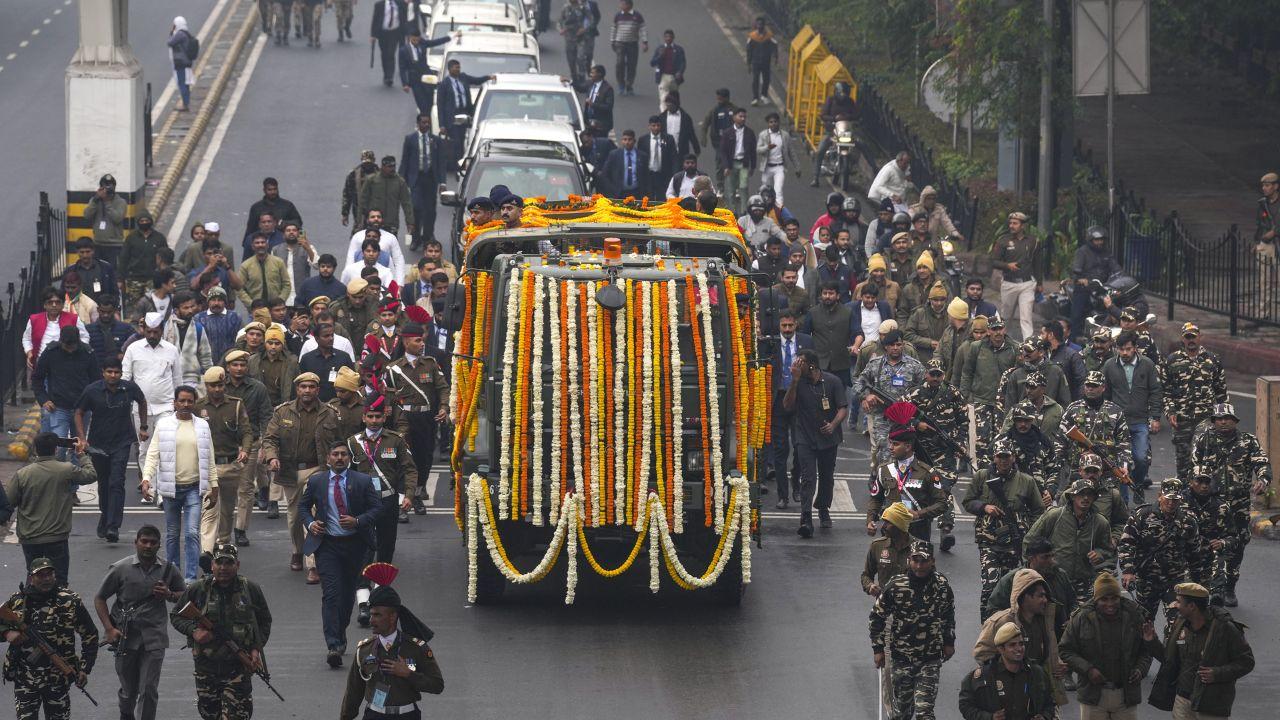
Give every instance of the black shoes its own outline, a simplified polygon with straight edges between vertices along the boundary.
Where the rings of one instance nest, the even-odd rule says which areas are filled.
[[[398,515],[398,523],[402,524],[406,524],[410,521],[407,513],[404,509],[400,509]]]
[[[427,499],[425,491],[423,494],[424,498],[416,497],[412,498],[412,504],[415,515],[426,515],[426,508],[423,502],[423,499]]]
[[[279,510],[279,505],[278,501],[269,501],[266,515],[267,519],[278,519],[280,515]]]
[[[825,509],[819,509],[820,528],[829,529],[833,526],[829,510]]]
[[[104,536],[107,543],[114,544],[119,541],[119,534],[117,530],[107,530]]]
[[[797,533],[801,538],[808,539],[812,537],[814,533],[814,531],[811,518],[807,516],[801,518],[801,522],[799,528],[797,529]]]
[[[789,500],[785,497],[781,497],[777,502],[775,507],[780,510],[784,510],[789,508]]]
[[[792,495],[792,500],[797,503],[801,502],[801,494],[799,488],[793,490]]]
[[[234,542],[237,547],[246,547],[250,545],[250,543],[245,530],[235,529],[234,532]]]
[[[342,655],[337,649],[329,650],[326,661],[329,666],[334,669],[342,668],[343,662]]]
[[[942,530],[942,536],[940,546],[941,551],[949,553],[951,549],[955,546],[956,542],[955,538],[950,529]]]
[[[1233,588],[1227,588],[1222,595],[1224,605],[1227,607],[1238,607],[1238,599]]]
[[[365,628],[370,627],[370,608],[368,602],[363,602],[359,604],[359,610],[357,620],[360,627]]]

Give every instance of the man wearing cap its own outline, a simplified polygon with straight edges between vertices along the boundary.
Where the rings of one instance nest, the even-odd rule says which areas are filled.
[[[1053,687],[1043,667],[1026,659],[1026,639],[1021,628],[1015,622],[1004,622],[996,631],[992,640],[996,652],[979,667],[969,672],[962,681],[959,700],[960,715],[966,720],[985,720],[989,718],[1027,718],[1031,720],[1045,720],[1056,716]]]
[[[260,459],[273,474],[272,485],[278,487],[283,501],[287,503],[288,527],[294,545],[290,563],[291,571],[303,570],[303,529],[298,516],[299,478],[304,479],[322,466],[334,441],[339,439],[337,417],[333,410],[319,400],[320,379],[314,372],[303,372],[294,381],[296,399],[275,408],[263,437]],[[317,584],[320,580],[312,568],[308,578],[309,584],[314,577]]]
[[[928,290],[927,301],[913,310],[904,327],[904,340],[914,346],[922,360],[927,360],[933,357],[940,344],[941,337],[947,326],[947,318],[945,307],[948,301],[947,291],[941,283],[936,283]]]
[[[1191,472],[1188,483],[1182,494],[1184,508],[1195,519],[1210,558],[1201,565],[1202,574],[1191,579],[1208,587],[1213,595],[1221,597],[1223,590],[1221,570],[1225,559],[1234,548],[1242,542],[1246,542],[1250,534],[1248,528],[1237,528],[1234,522],[1230,505],[1218,487],[1213,474],[1206,468],[1195,467]]]
[[[973,658],[980,665],[999,654],[995,638],[999,629],[1010,622],[1020,630],[1025,642],[1025,663],[1041,667],[1049,679],[1049,687],[1055,704],[1066,705],[1067,699],[1062,682],[1069,668],[1059,657],[1058,638],[1054,626],[1055,609],[1048,584],[1039,573],[1031,569],[1019,569],[1014,571],[1011,587],[1010,606],[991,615],[983,624],[973,649]]]
[[[1037,284],[1034,274],[1039,265],[1040,246],[1037,239],[1026,235],[1024,230],[1029,219],[1023,212],[1012,212],[1008,218],[1008,235],[998,241],[992,265],[1003,272],[1003,279],[1000,290],[1000,315],[1008,321],[1016,315],[1020,325],[1021,339],[1032,338],[1034,331],[1033,307]]]
[[[868,363],[873,359],[884,355],[885,351],[882,345],[882,338],[889,333],[898,331],[897,321],[891,317],[881,321],[876,329],[876,340],[866,340],[869,336],[861,334],[855,338],[855,347],[857,347],[857,357],[852,375],[855,380],[865,370]],[[915,347],[903,341],[902,346],[903,355],[919,360]]]
[[[94,243],[102,260],[114,265],[124,242],[124,229],[128,207],[127,201],[116,193],[116,180],[111,174],[102,175],[95,194],[85,206],[82,216],[92,230]]]
[[[980,609],[985,605],[995,585],[1004,574],[1018,566],[1022,539],[1031,525],[1045,510],[1042,494],[1034,478],[1015,467],[1013,443],[1005,439],[993,443],[993,464],[976,472],[961,502],[966,511],[975,516],[975,535],[978,547],[981,579]]]
[[[411,191],[404,179],[396,171],[396,160],[394,156],[388,155],[382,158],[378,173],[366,179],[360,189],[359,206],[367,212],[375,210],[381,211],[383,229],[394,235],[398,234],[400,225],[400,212],[403,211],[407,231],[412,235],[415,227]]]
[[[1168,355],[1160,369],[1164,398],[1164,411],[1173,430],[1173,442],[1176,454],[1178,478],[1188,478],[1192,469],[1192,445],[1196,428],[1203,422],[1208,420],[1214,405],[1228,401],[1224,365],[1217,354],[1200,346],[1201,330],[1192,322],[1183,323],[1181,332],[1182,346]]]
[[[939,439],[940,432],[958,443],[965,444],[969,434],[969,419],[964,401],[955,387],[943,381],[945,373],[940,358],[935,357],[927,362],[924,383],[914,389],[903,399],[916,405],[918,409],[936,421],[936,426],[921,422],[915,424],[918,432],[917,445],[929,462],[950,470],[958,468],[958,459]],[[939,520],[939,528],[942,534],[940,550],[948,553],[956,541],[951,533],[954,527],[954,509],[949,502]]]
[[[144,341],[131,343],[126,349],[122,361],[122,376],[124,380],[134,382],[143,393],[146,399],[149,416],[140,418],[138,427],[141,444],[138,454],[145,456],[149,446],[149,438],[142,435],[151,431],[159,417],[172,413],[174,392],[182,384],[181,363],[176,346],[162,339],[164,312],[152,311],[144,317],[142,333]]]
[[[912,518],[910,511],[901,503],[892,503],[882,514],[882,536],[873,540],[869,546],[860,580],[865,594],[877,599],[891,579],[908,571],[908,554],[913,540],[907,531]],[[885,656],[885,668],[880,677],[882,702],[887,713],[892,713],[892,657]]]
[[[965,353],[965,363],[960,376],[960,390],[973,407],[976,433],[975,460],[982,462],[986,459],[990,442],[994,437],[1000,424],[1000,413],[998,403],[998,389],[1005,372],[1014,366],[1017,354],[1011,341],[1007,340],[1004,320],[998,316],[988,321],[989,331],[984,339],[973,341]]]
[[[285,334],[275,328],[270,328],[265,335],[265,352],[249,357],[248,376],[262,383],[267,392],[269,406],[273,408],[281,403],[292,399],[292,380],[299,373],[297,358],[287,350],[285,339]]]
[[[847,414],[848,403],[845,385],[833,374],[822,370],[818,354],[813,350],[801,350],[793,361],[791,372],[793,380],[783,398],[782,408],[791,415],[792,433],[798,459],[801,509],[800,525],[797,532],[803,539],[813,536],[812,510],[815,506],[819,509],[820,525],[829,529],[832,525],[829,509],[831,503],[837,450],[843,439],[842,426]]]
[[[886,258],[887,266],[887,275],[901,287],[904,292],[907,287],[918,275],[918,267],[914,260],[920,256],[911,254],[911,242],[910,233],[903,231],[895,231],[890,242],[890,252]]]
[[[1115,356],[1114,343],[1114,337],[1112,333],[1112,328],[1104,327],[1098,327],[1092,334],[1088,343],[1081,354],[1085,364],[1086,372],[1100,371],[1107,360]]]
[[[855,297],[861,297],[864,288],[871,284],[877,286],[879,298],[887,303],[891,309],[896,308],[901,292],[901,286],[895,281],[889,278],[887,272],[887,262],[882,254],[874,254],[868,258],[867,269],[868,275],[867,279],[857,285],[853,293]]]
[[[1085,327],[1086,316],[1092,313],[1094,299],[1090,286],[1093,281],[1105,283],[1113,276],[1124,271],[1123,267],[1119,264],[1108,246],[1108,231],[1103,227],[1095,225],[1088,228],[1085,232],[1087,242],[1079,244],[1075,252],[1070,268],[1070,275],[1072,283],[1071,310],[1071,326],[1079,331]]]
[[[162,337],[177,348],[182,372],[183,384],[197,386],[201,381],[203,372],[214,364],[209,339],[202,326],[194,320],[200,304],[190,291],[184,291],[174,295],[171,312],[166,320]]]
[[[1269,172],[1262,176],[1260,181],[1262,194],[1257,203],[1255,238],[1255,253],[1258,259],[1258,299],[1257,306],[1259,314],[1270,314],[1272,305],[1276,299],[1272,289],[1275,283],[1277,235],[1280,231],[1280,227],[1277,223],[1277,213],[1280,213],[1280,174]]]
[[[950,376],[952,368],[956,367],[956,358],[961,345],[969,340],[971,332],[971,320],[968,310],[968,306],[962,298],[953,298],[946,306],[947,323],[938,342],[935,356],[943,362],[944,371]]]
[[[1151,485],[1146,476],[1150,465],[1150,435],[1159,432],[1161,411],[1163,406],[1163,392],[1157,366],[1147,357],[1138,353],[1135,333],[1124,331],[1116,339],[1118,355],[1104,363],[1102,373],[1107,386],[1106,398],[1122,409],[1130,433],[1133,465],[1131,492],[1137,505],[1143,503],[1145,489]]]
[[[867,535],[874,535],[884,508],[895,502],[901,502],[913,516],[908,530],[913,537],[926,540],[930,537],[932,518],[943,516],[950,499],[949,487],[956,481],[953,475],[929,465],[915,455],[916,431],[914,425],[897,425],[887,432],[888,458],[874,470],[869,483],[869,494],[866,525]],[[888,424],[881,420],[880,425]]]
[[[1159,709],[1172,712],[1173,720],[1213,720],[1230,717],[1236,682],[1254,669],[1255,662],[1252,650],[1243,632],[1245,626],[1235,621],[1227,611],[1209,604],[1209,591],[1198,583],[1176,584],[1174,591],[1178,617],[1161,643],[1157,639],[1154,627],[1149,623],[1142,627],[1142,637],[1153,656],[1161,661],[1161,667],[1153,683],[1148,703]]]
[[[1080,400],[1072,403],[1064,410],[1060,427],[1061,436],[1065,437],[1072,428],[1078,428],[1095,447],[1120,466],[1128,467],[1132,460],[1132,445],[1130,431],[1123,409],[1106,398],[1107,383],[1101,371],[1092,371],[1087,374],[1083,385],[1084,397]],[[1063,467],[1067,469],[1079,466],[1081,457],[1087,451],[1075,442],[1065,440],[1066,453],[1063,459]]]
[[[1090,484],[1097,490],[1098,496],[1093,505],[1094,512],[1108,521],[1113,545],[1118,545],[1125,527],[1130,518],[1130,511],[1120,491],[1115,477],[1110,473],[1103,473],[1101,458],[1094,453],[1086,453],[1081,456],[1078,474],[1069,476],[1066,485],[1070,486],[1078,479],[1082,479]]]
[[[251,422],[244,402],[239,398],[228,395],[226,391],[226,370],[215,365],[203,374],[206,396],[195,403],[193,412],[208,422],[214,450],[214,461],[217,466],[218,484],[218,501],[214,506],[203,508],[200,520],[201,552],[210,552],[215,544],[230,542],[238,496],[241,483],[253,484],[252,478],[245,474],[247,461],[254,444],[255,428]]]
[[[210,289],[206,294],[207,307],[195,316],[195,326],[202,328],[209,345],[211,358],[222,358],[234,345],[237,333],[243,323],[237,312],[227,309],[227,293],[223,287],[217,286]]]
[[[1143,607],[1147,617],[1154,619],[1160,602],[1171,597],[1173,586],[1190,578],[1204,576],[1212,555],[1208,550],[1193,516],[1182,508],[1182,482],[1174,477],[1162,482],[1156,508],[1146,505],[1138,507],[1128,520],[1118,545],[1118,554],[1124,588],[1133,591],[1137,603]],[[1166,606],[1166,622],[1173,623],[1176,612]]]
[[[1051,429],[1046,430],[1039,412],[1030,400],[1024,400],[1011,410],[995,442],[1007,441],[1011,444],[1017,468],[1034,479],[1045,506],[1051,505],[1058,491],[1058,482],[1061,469],[1060,464],[1056,419]],[[1061,410],[1055,403],[1053,407],[1058,408],[1059,420]],[[1033,375],[1032,383],[1039,379]]]
[[[1231,509],[1233,526],[1242,534],[1242,541],[1227,551],[1225,558],[1223,598],[1229,608],[1236,606],[1235,587],[1238,580],[1245,547],[1249,540],[1249,514],[1251,493],[1260,495],[1266,491],[1272,480],[1272,473],[1269,458],[1255,434],[1238,431],[1239,419],[1232,404],[1220,403],[1215,405],[1211,414],[1212,428],[1203,430],[1195,441],[1192,458],[1196,466],[1213,471]]]
[[[431,323],[429,317],[420,317],[407,323],[401,333],[404,346],[404,355],[389,364],[382,376],[384,392],[397,412],[396,429],[408,439],[419,478],[428,478],[434,457],[438,424],[447,421],[448,383],[436,357],[426,351],[424,338]],[[412,501],[416,514],[425,514],[423,501],[429,499],[423,482],[419,484]]]
[[[1076,609],[1077,599],[1071,580],[1057,564],[1052,545],[1046,538],[1032,537],[1023,546],[1023,563],[1018,569],[1028,568],[1038,572],[1049,588],[1051,601],[1055,610],[1055,632],[1059,638],[1063,628]],[[997,612],[1010,607],[1013,580],[1019,570],[1011,570],[1002,577],[993,589],[981,611],[982,615],[988,618]]]
[[[348,438],[364,429],[364,414],[365,404],[362,398],[360,372],[345,366],[339,368],[337,376],[334,382],[335,397],[326,403],[338,415],[338,430],[340,438]]]
[[[954,593],[947,578],[936,570],[932,545],[927,541],[917,540],[911,543],[907,572],[889,579],[869,614],[869,631],[875,667],[884,668],[886,652],[892,658],[893,718],[910,719],[914,716],[925,720],[933,718],[941,664],[953,656],[955,648],[955,618]]]
[[[1072,401],[1069,383],[1062,369],[1045,358],[1047,343],[1037,336],[1024,341],[1020,348],[1020,362],[1006,371],[1002,376],[997,391],[997,403],[1001,419],[1025,397],[1026,380],[1033,373],[1039,374],[1047,395],[1063,407],[1069,405]]]
[[[1111,529],[1107,520],[1099,515],[1092,506],[1099,493],[1092,484],[1084,480],[1078,480],[1063,493],[1062,504],[1046,510],[1029,530],[1025,542],[1037,537],[1044,538],[1052,544],[1057,563],[1069,576],[1078,598],[1087,596],[1093,580],[1099,570],[1110,566],[1114,557],[1114,548],[1110,534]]]
[[[989,332],[989,321],[987,317],[979,315],[970,319],[966,332],[962,334],[957,332],[954,342],[955,346],[950,363],[947,367],[946,382],[960,389],[963,372],[967,364],[967,358],[970,350],[973,346],[986,338]],[[940,349],[945,353],[951,352],[946,348],[944,335],[944,342],[940,343]]]
[[[876,467],[885,459],[886,441],[890,428],[882,416],[886,404],[869,391],[873,386],[894,400],[900,400],[924,380],[924,367],[918,359],[908,356],[903,352],[904,342],[900,331],[894,330],[880,336],[880,343],[885,354],[870,359],[854,381],[853,395],[862,405],[863,412],[873,419],[872,442],[872,474],[874,478]]]
[[[1046,442],[1051,445],[1061,442],[1060,427],[1065,408],[1046,394],[1047,382],[1044,375],[1038,372],[1032,372],[1023,377],[1023,399],[1005,415],[1001,428],[1001,432],[1008,432],[1015,422],[1014,413],[1019,406],[1025,405],[1024,414],[1031,419],[1043,435]]]
[[[370,625],[374,635],[359,641],[340,707],[340,720],[356,720],[362,701],[367,704],[364,718],[394,717],[415,720],[423,717],[417,705],[422,693],[441,694],[444,686],[442,675],[432,650],[427,644],[433,634],[402,602],[398,593],[389,585],[381,585],[370,594]]]
[[[360,152],[360,162],[347,175],[344,181],[341,206],[341,223],[345,228],[348,224],[348,217],[352,218],[358,227],[365,215],[359,205],[359,195],[360,189],[366,179],[379,171],[376,156],[373,150],[365,149]]]
[[[29,559],[27,586],[12,595],[4,605],[25,623],[38,630],[55,653],[75,671],[74,677],[65,676],[44,654],[37,644],[15,627],[0,621],[0,634],[10,646],[4,661],[3,677],[14,682],[15,717],[21,720],[36,720],[43,705],[45,719],[64,720],[70,717],[70,683],[84,689],[94,666],[98,651],[99,637],[91,616],[78,595],[65,587],[65,580],[59,581],[52,561],[45,556]],[[81,655],[76,656],[75,636],[80,635]]]
[[[1158,367],[1163,366],[1163,358],[1159,347],[1152,336],[1146,324],[1147,311],[1145,306],[1140,309],[1134,306],[1125,307],[1119,314],[1119,324],[1122,332],[1129,331],[1135,333],[1135,343],[1139,352],[1148,358]]]
[[[328,311],[341,326],[353,334],[362,334],[376,316],[377,304],[370,301],[368,291],[369,284],[364,278],[356,278],[346,283],[346,293],[329,304]],[[313,333],[318,328],[313,326]]]
[[[248,545],[247,530],[255,495],[264,497],[268,487],[268,479],[258,459],[261,438],[271,416],[273,405],[264,384],[250,375],[249,361],[266,353],[250,353],[239,349],[227,352],[222,361],[226,369],[225,391],[228,396],[239,399],[243,404],[248,415],[254,441],[249,453],[249,458],[241,476],[236,504],[236,542],[241,545]],[[273,516],[269,511],[269,518],[278,517],[278,509]]]
[[[226,642],[220,640],[210,631],[201,628],[198,622],[181,616],[180,611],[189,603],[201,610],[217,629],[226,633],[241,650],[248,653],[257,668],[265,668],[263,650],[271,635],[272,617],[261,586],[239,574],[238,552],[235,546],[224,543],[215,546],[212,552],[212,572],[196,583],[191,583],[175,602],[170,615],[170,624],[186,637],[194,659],[194,674],[198,713],[203,720],[218,720],[222,718],[249,718],[253,715],[252,674]]]

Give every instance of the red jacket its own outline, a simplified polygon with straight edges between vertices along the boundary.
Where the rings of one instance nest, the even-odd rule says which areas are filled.
[[[31,328],[32,349],[27,361],[33,366],[38,358],[42,347],[44,335],[47,329],[48,317],[43,311],[30,316],[29,321]],[[78,314],[62,311],[59,316],[58,321],[59,327],[76,326],[79,320]]]

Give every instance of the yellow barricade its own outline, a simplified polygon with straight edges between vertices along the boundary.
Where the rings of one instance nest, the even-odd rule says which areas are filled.
[[[816,66],[831,55],[820,34],[814,36],[800,52],[797,65],[797,81],[794,87],[797,98],[795,111],[792,116],[796,130],[808,137],[820,131],[820,124],[817,120],[818,114],[825,97],[819,94],[822,90],[817,80],[815,72]]]
[[[851,96],[855,103],[858,99],[858,87],[851,75],[835,55],[829,55],[814,67],[814,77],[817,97],[821,98],[814,108],[812,121],[808,123],[806,135],[811,145],[815,147],[820,143],[825,130],[820,116],[822,104],[826,98],[834,93],[835,84],[839,82],[849,83]]]
[[[800,55],[805,47],[814,37],[816,33],[811,26],[806,24],[792,39],[789,45],[786,109],[787,114],[794,118],[800,115],[799,101],[800,73]]]

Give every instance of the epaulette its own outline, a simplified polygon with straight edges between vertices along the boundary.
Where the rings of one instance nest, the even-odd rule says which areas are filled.
[[[293,400],[289,400],[281,403],[277,405],[273,408],[273,412],[280,409],[285,406],[293,403]]]
[[[418,646],[425,648],[427,647],[427,643],[421,639],[414,637],[410,637]]]
[[[370,636],[358,641],[357,646],[359,648],[368,645],[373,642],[377,638]]]

